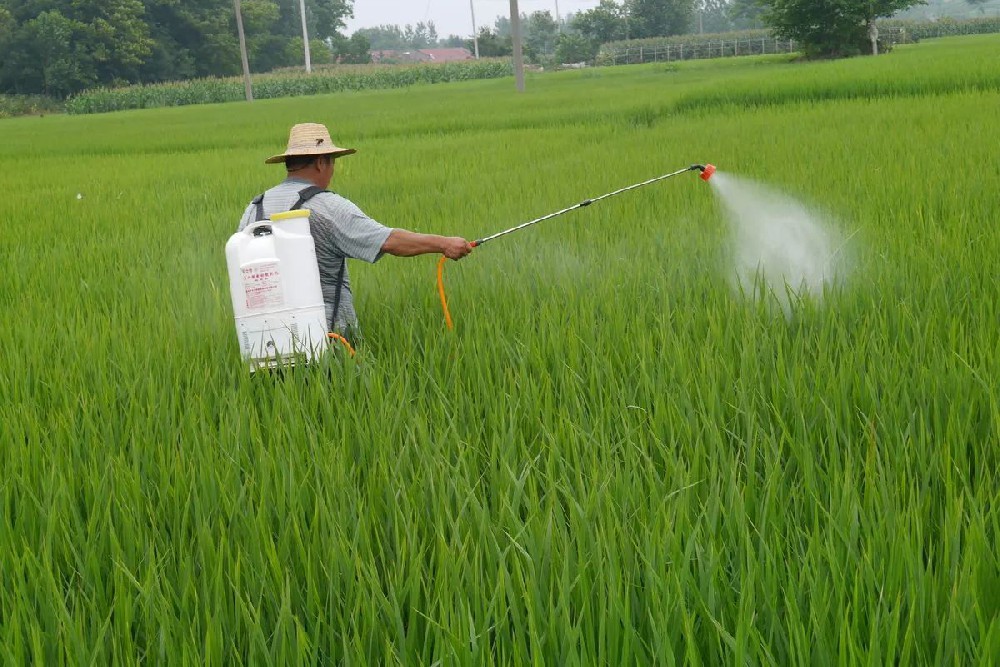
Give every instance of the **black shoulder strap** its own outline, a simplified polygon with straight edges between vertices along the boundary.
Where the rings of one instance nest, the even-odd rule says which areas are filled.
[[[255,215],[255,222],[259,222],[265,219],[264,211],[263,206],[263,202],[264,194],[260,194],[251,201],[252,205],[254,205],[256,210]]]
[[[293,206],[288,210],[298,210],[303,204],[316,195],[323,192],[327,192],[328,191],[317,186],[309,186],[299,191],[299,198]]]
[[[331,316],[328,325],[328,331],[333,331],[336,324],[336,320],[339,309],[344,282],[344,278],[346,267],[346,256],[342,259],[342,264],[338,272],[336,283],[336,292]],[[299,191],[299,198],[290,210],[297,210],[313,197],[323,192],[330,192],[317,186],[309,186]]]

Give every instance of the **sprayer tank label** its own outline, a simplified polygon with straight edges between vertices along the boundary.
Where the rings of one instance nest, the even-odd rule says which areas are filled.
[[[284,306],[284,301],[279,266],[279,262],[267,262],[244,265],[241,269],[246,299],[247,309],[275,308]]]

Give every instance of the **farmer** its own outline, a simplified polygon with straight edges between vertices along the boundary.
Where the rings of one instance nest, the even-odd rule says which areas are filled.
[[[348,340],[359,334],[346,262],[347,257],[374,263],[385,254],[405,257],[433,253],[457,260],[469,254],[473,246],[464,238],[439,236],[386,227],[365,215],[355,204],[343,197],[327,190],[333,175],[336,158],[353,154],[356,150],[337,147],[332,141],[326,126],[315,123],[305,123],[292,126],[285,152],[268,158],[265,164],[284,163],[288,175],[283,181],[253,200],[242,216],[238,230],[279,212],[302,208],[310,209],[310,229],[314,240],[329,331],[344,335]]]

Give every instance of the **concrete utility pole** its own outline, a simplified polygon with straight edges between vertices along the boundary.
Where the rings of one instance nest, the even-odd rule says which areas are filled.
[[[559,0],[555,0],[555,8],[557,28],[557,32],[561,32],[561,20],[558,1]]]
[[[478,43],[478,35],[475,17],[474,8],[474,0],[470,0],[470,9],[472,21],[473,33],[473,37],[475,53],[475,58],[478,59],[480,58]]]
[[[240,0],[234,0],[235,11],[242,62],[242,66],[244,78],[246,101],[253,102],[252,84],[250,76],[246,43],[242,19],[241,6]]]
[[[525,88],[524,79],[524,69],[522,49],[520,22],[520,17],[518,7],[518,0],[510,0],[510,13],[511,29],[513,48],[513,55],[517,92],[524,92]]]
[[[305,0],[299,0],[302,26],[302,32],[304,44],[305,69],[307,73],[311,73],[311,59],[306,17],[305,4]]]

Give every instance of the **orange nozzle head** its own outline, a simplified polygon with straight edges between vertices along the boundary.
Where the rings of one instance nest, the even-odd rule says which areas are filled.
[[[703,168],[699,177],[703,180],[707,182],[712,176],[716,171],[716,167],[711,164],[706,164]]]

